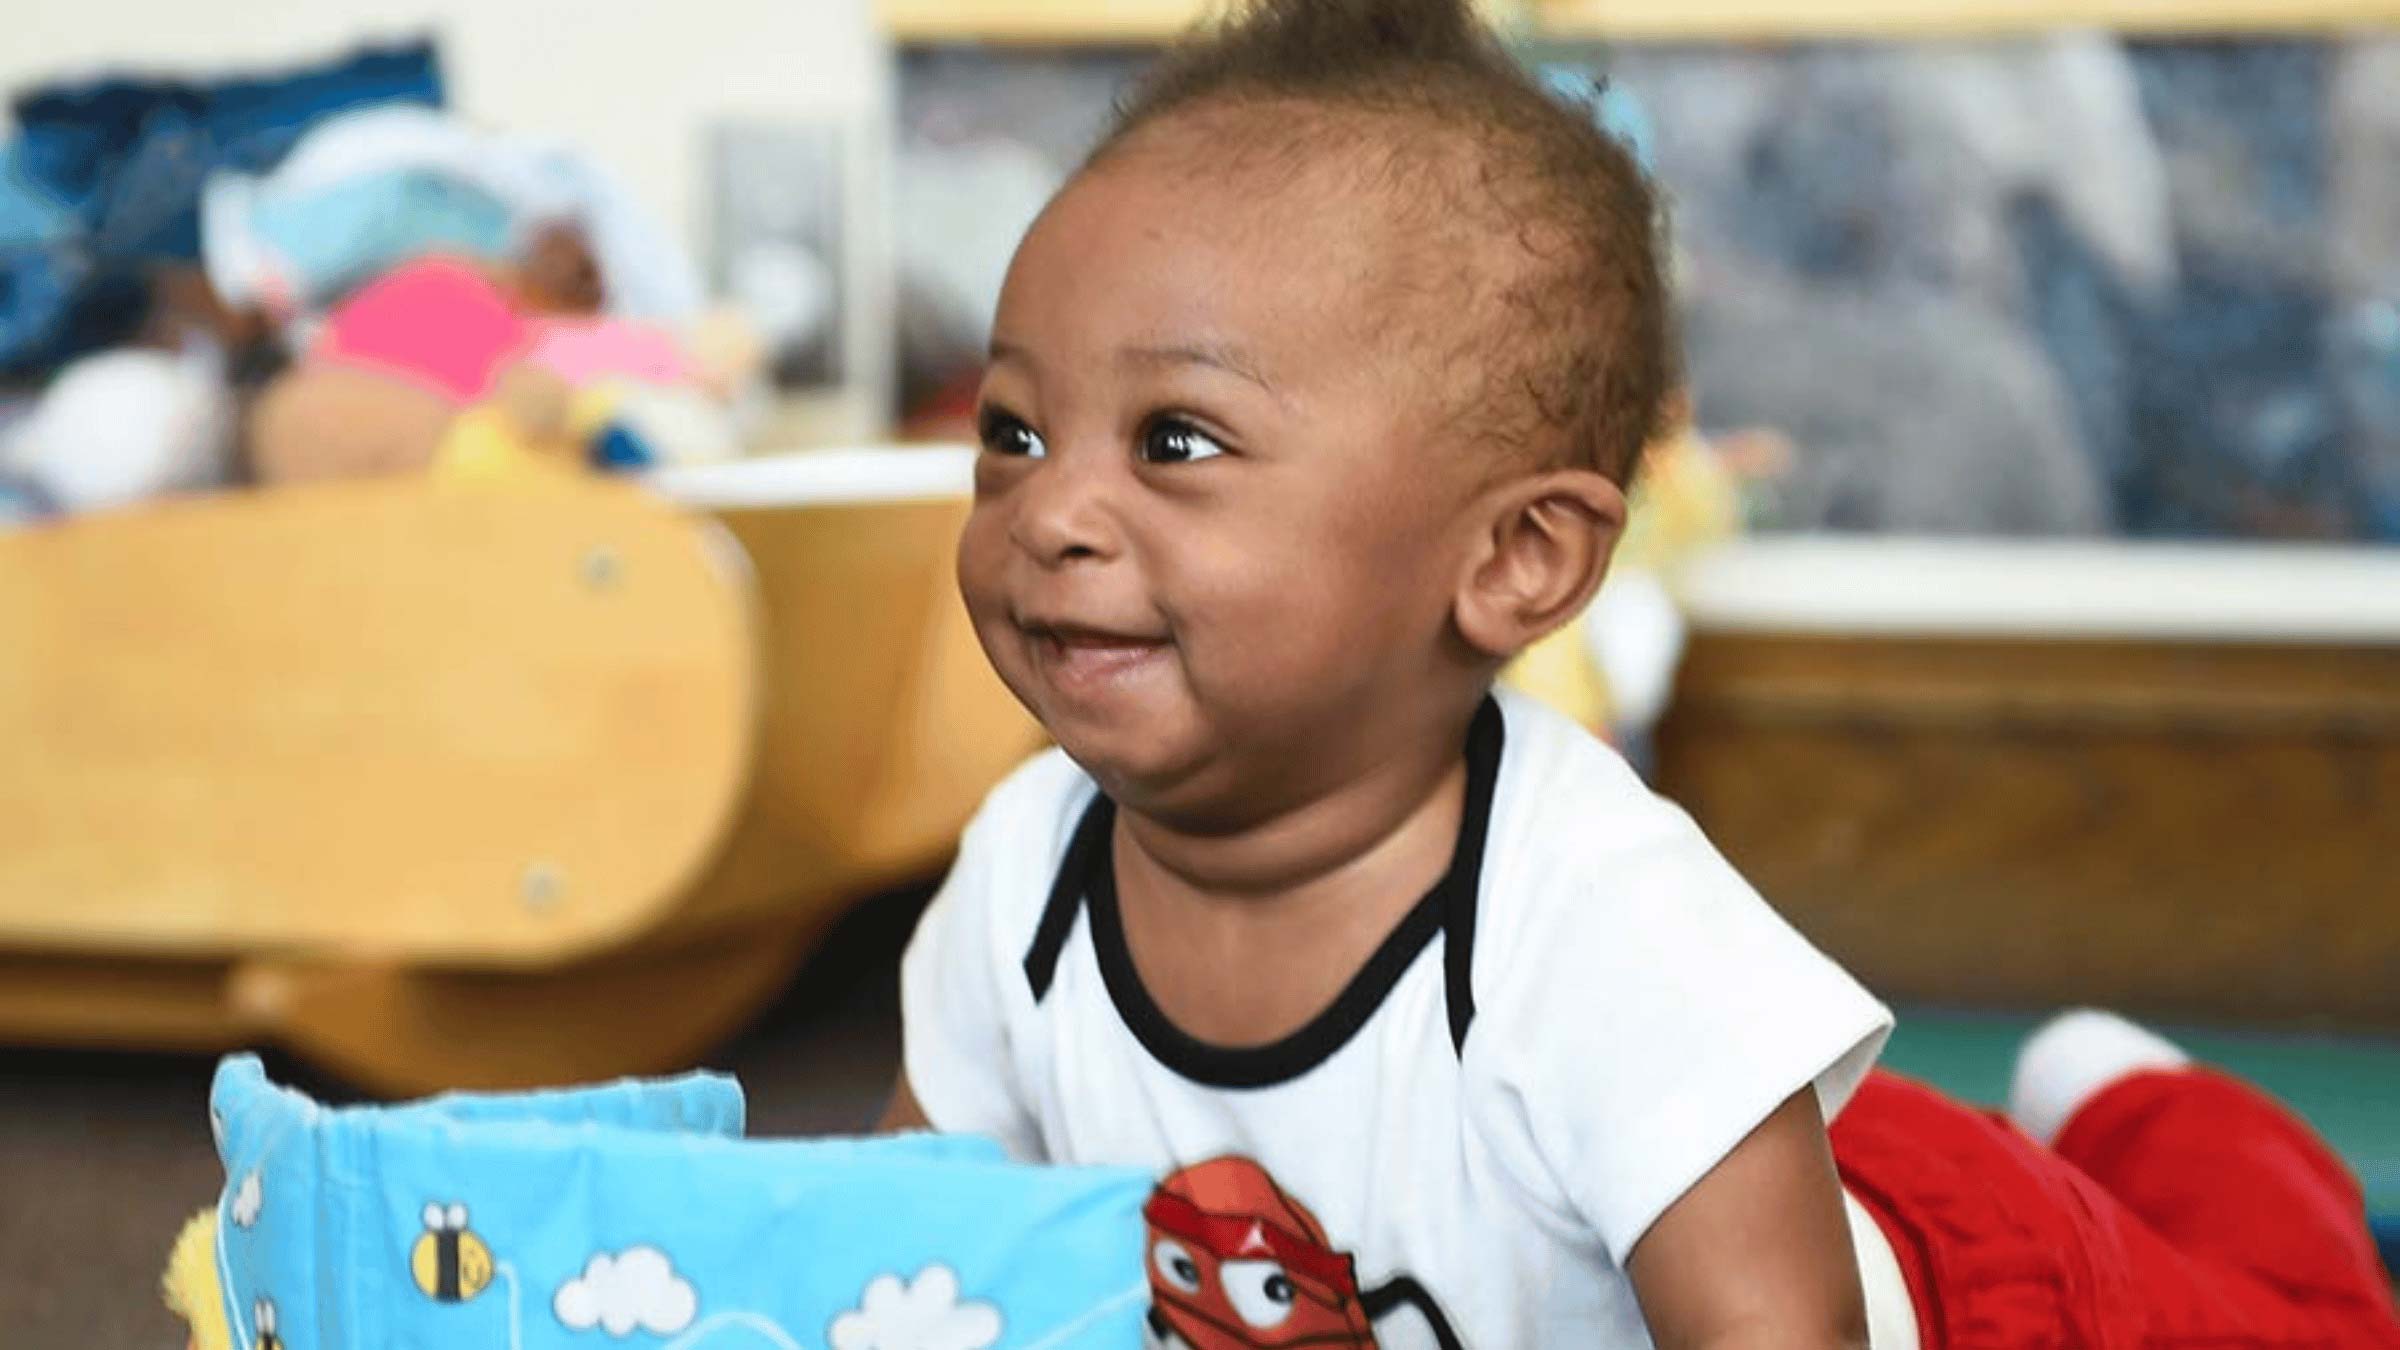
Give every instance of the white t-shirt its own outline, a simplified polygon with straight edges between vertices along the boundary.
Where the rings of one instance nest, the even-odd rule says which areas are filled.
[[[996,789],[966,833],[956,866],[919,926],[903,965],[906,1078],[936,1129],[994,1134],[1023,1159],[1146,1166],[1169,1178],[1151,1208],[1155,1332],[1214,1322],[1198,1345],[1299,1344],[1304,1323],[1327,1329],[1322,1345],[1641,1348],[1649,1340],[1622,1263],[1647,1226],[1788,1096],[1812,1082],[1830,1120],[1870,1068],[1892,1024],[1887,1010],[1769,909],[1681,811],[1652,794],[1614,752],[1572,722],[1521,695],[1496,694],[1470,733],[1467,808],[1452,866],[1321,1016],[1284,1041],[1256,1049],[1205,1045],[1170,1025],[1143,988],[1125,946],[1110,862],[1112,807],[1063,754],[1041,755]]]

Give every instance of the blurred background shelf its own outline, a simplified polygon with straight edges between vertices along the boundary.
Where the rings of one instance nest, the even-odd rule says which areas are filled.
[[[877,13],[888,34],[901,43],[986,42],[1007,45],[1135,45],[1163,41],[1202,17],[1224,8],[1224,0],[877,0]],[[1481,9],[1503,24],[1522,22],[1534,6],[1523,0],[1478,0]]]
[[[2156,1018],[2283,1028],[2400,1030],[2400,908],[2388,857],[2400,829],[2400,556],[2388,550],[1787,539],[1745,541],[1696,567],[1684,593],[1694,627],[1675,702],[1658,734],[1659,780],[1749,878],[1815,940],[1887,997],[2008,1008],[2100,1003]]]
[[[1918,0],[1550,0],[1540,6],[1542,28],[1552,36],[1589,39],[1730,41],[1864,37],[1884,38],[1995,36],[2044,33],[2062,29],[2105,29],[2128,33],[2192,34],[2314,32],[2389,26],[2400,21],[2400,6],[2385,0],[1957,0],[1933,6]]]
[[[1908,0],[1535,0],[1485,5],[1497,16],[1557,38],[1665,41],[1737,41],[1858,37],[1964,37],[2038,33],[2066,29],[2107,29],[2130,33],[2193,34],[2332,32],[2400,25],[2400,6],[2389,0],[1967,0],[1935,6]],[[885,30],[900,43],[1095,46],[1147,44],[1162,41],[1220,6],[1212,0],[879,0],[878,13]]]
[[[879,17],[892,38],[905,43],[984,42],[1029,45],[1100,45],[1153,43],[1169,38],[1207,10],[1203,0],[1113,0],[1109,4],[1085,0],[879,0]]]

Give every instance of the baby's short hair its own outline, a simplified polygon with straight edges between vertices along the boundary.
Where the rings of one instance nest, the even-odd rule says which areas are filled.
[[[1230,14],[1185,36],[1127,95],[1092,161],[1099,162],[1143,129],[1185,112],[1294,101],[1357,114],[1379,131],[1390,177],[1417,190],[1440,184],[1425,223],[1450,228],[1457,244],[1448,260],[1467,293],[1460,328],[1439,338],[1434,356],[1464,387],[1453,413],[1482,436],[1535,453],[1544,463],[1592,468],[1626,484],[1657,430],[1677,372],[1657,194],[1631,152],[1598,125],[1592,109],[1572,107],[1547,92],[1505,51],[1464,0],[1236,0]],[[1282,121],[1267,132],[1281,151],[1314,149],[1309,129]],[[1507,263],[1478,277],[1495,256],[1477,243],[1511,245]],[[1329,142],[1355,151],[1369,148],[1352,137]]]

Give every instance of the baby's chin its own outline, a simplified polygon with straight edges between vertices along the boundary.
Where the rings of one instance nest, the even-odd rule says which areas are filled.
[[[1205,758],[1189,736],[1176,735],[1170,725],[1156,719],[1122,726],[1097,726],[1082,722],[1045,720],[1045,727],[1064,753],[1089,775],[1107,796],[1124,808],[1145,813],[1172,801],[1201,768]]]
[[[1200,709],[1188,705],[1151,711],[1146,716],[1104,719],[1040,716],[1051,738],[1121,809],[1154,819],[1169,820],[1214,816],[1223,804],[1215,801],[1232,787],[1220,739]]]
[[[1207,757],[1208,737],[1204,719],[1178,684],[1154,671],[1125,687],[1086,691],[1060,687],[1040,670],[1011,664],[1002,667],[1003,679],[1021,703],[1041,724],[1048,737],[1116,801],[1134,809],[1188,777]]]

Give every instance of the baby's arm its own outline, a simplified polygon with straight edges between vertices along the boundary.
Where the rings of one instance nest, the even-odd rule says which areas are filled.
[[[930,1123],[918,1102],[904,1070],[896,1076],[891,1097],[884,1112],[874,1128],[877,1133],[898,1133],[931,1129]]]
[[[1865,1304],[1832,1158],[1814,1087],[1803,1087],[1658,1218],[1632,1249],[1627,1268],[1658,1350],[1866,1350]]]
[[[902,1052],[888,1103],[876,1127],[885,1132],[933,1129],[996,1138],[1017,1158],[1040,1157],[1039,1137],[1024,1101],[1010,1036],[1010,1021],[1035,1011],[1023,962],[1056,862],[1033,841],[1059,831],[1056,819],[1071,807],[1055,800],[1073,766],[1044,757],[997,788],[965,832],[952,870],[920,919],[901,961]]]

